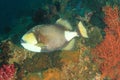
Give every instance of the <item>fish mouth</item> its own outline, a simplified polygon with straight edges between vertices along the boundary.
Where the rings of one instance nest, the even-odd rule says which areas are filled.
[[[22,39],[20,40],[21,44],[24,43],[26,43],[26,41],[25,41]]]
[[[41,47],[35,46],[37,45],[30,44],[26,42],[22,39],[21,38],[21,42],[20,40],[22,46],[26,49],[33,52],[41,52]]]

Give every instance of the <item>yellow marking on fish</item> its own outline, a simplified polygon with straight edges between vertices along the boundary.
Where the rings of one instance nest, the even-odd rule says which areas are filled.
[[[37,44],[37,41],[34,34],[32,33],[28,33],[24,35],[22,39],[26,42],[30,44]]]

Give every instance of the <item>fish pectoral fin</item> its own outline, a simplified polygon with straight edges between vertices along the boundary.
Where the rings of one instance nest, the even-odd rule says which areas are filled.
[[[44,46],[46,45],[42,43],[38,43],[38,44],[35,45],[37,46],[41,46],[39,47]]]
[[[42,43],[40,43],[35,45],[38,46],[42,48],[46,48],[48,46]]]

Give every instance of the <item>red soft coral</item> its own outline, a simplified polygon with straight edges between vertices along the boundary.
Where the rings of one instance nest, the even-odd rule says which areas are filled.
[[[1,67],[0,68],[0,80],[12,80],[14,77],[16,71],[15,70],[14,64],[9,64],[11,65],[4,65]]]
[[[105,39],[98,45],[96,47],[92,52],[93,54],[97,55],[96,61],[100,64],[100,70],[102,73],[102,78],[106,77],[107,76],[114,80],[117,80],[115,79],[119,80],[120,78],[120,27],[119,12],[118,7],[115,7],[113,8],[109,6],[104,7],[103,9],[105,13],[105,15],[104,20],[107,25],[108,26],[104,29],[106,34]]]

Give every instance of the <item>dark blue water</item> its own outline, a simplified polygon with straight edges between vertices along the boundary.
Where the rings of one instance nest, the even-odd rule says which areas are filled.
[[[43,0],[34,0],[36,1],[32,0],[0,0],[0,33],[4,33],[5,29],[5,28],[12,27],[13,24],[14,26],[14,21],[20,17],[25,16],[30,16],[33,12],[34,10],[41,6],[42,3],[40,2]]]

